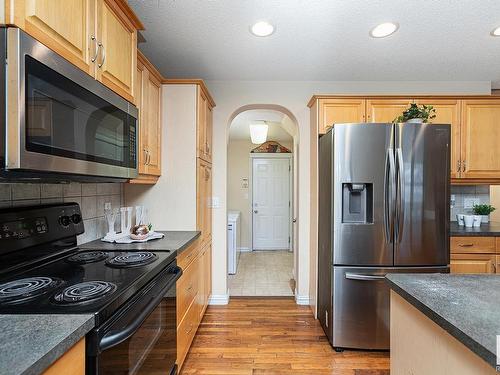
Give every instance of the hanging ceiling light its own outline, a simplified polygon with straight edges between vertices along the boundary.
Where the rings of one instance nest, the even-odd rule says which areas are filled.
[[[261,121],[259,122],[250,124],[249,126],[250,132],[251,140],[253,144],[261,144],[267,141],[268,125],[264,122],[266,121]]]

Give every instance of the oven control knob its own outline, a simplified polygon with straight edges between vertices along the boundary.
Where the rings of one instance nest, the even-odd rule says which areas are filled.
[[[65,227],[69,226],[70,222],[70,217],[65,215],[59,217],[59,222],[61,226]]]
[[[76,214],[76,213],[71,216],[71,221],[75,224],[79,224],[81,222],[82,218],[80,214]]]

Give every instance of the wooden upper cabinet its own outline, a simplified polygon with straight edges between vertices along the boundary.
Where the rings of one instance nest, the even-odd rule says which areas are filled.
[[[5,2],[6,24],[11,24],[19,27],[57,53],[84,71],[97,79],[130,102],[134,102],[134,91],[136,68],[137,38],[137,29],[144,28],[125,0],[17,0]]]
[[[145,111],[147,114],[147,123],[144,125],[147,133],[147,150],[148,158],[146,167],[147,169],[147,174],[159,176],[161,173],[161,94],[161,81],[151,73],[148,73],[146,82],[144,84],[145,95],[147,100],[144,104]]]
[[[378,123],[390,123],[404,111],[413,101],[413,99],[394,99],[388,98],[386,99],[370,99],[366,100],[366,114],[367,122]]]
[[[461,144],[462,168],[461,178],[494,179],[500,179],[500,100],[489,99],[487,100],[463,100],[462,104]]]
[[[134,94],[139,112],[138,125],[138,144],[137,148],[138,156],[138,168],[139,178],[130,181],[131,183],[152,184],[156,183],[157,177],[161,175],[162,132],[161,115],[162,111],[161,102],[161,75],[151,63],[139,51],[135,77]]]
[[[458,178],[460,175],[460,167],[459,163],[460,159],[460,101],[453,99],[448,100],[446,99],[420,99],[416,102],[420,105],[432,105],[436,110],[436,117],[430,121],[436,124],[451,124],[451,129],[450,162],[451,178]]]
[[[199,85],[197,88],[197,156],[203,160],[207,160],[208,153],[207,150],[207,144],[208,140],[207,135],[207,123],[208,99],[203,91]]]
[[[318,99],[319,113],[318,125],[319,129],[319,134],[325,134],[335,123],[352,123],[365,122],[365,100],[361,98],[345,99],[330,98],[332,99]]]
[[[9,13],[13,15],[13,19],[6,21],[19,27],[81,69],[94,77],[95,67],[94,62],[92,61],[97,49],[97,42],[95,30],[96,13],[95,0],[25,0],[23,1],[8,2],[8,7],[13,6]]]
[[[97,68],[96,72],[97,79],[129,101],[134,102],[134,76],[136,71],[137,49],[137,31],[133,24],[118,6],[115,1],[97,0],[97,33],[99,52],[97,59]]]
[[[144,110],[143,101],[143,84],[145,77],[148,73],[145,67],[139,60],[137,63],[136,79],[134,96],[135,96],[136,105],[138,109],[138,127],[139,131],[138,133],[137,152],[138,174],[146,174],[146,163],[147,155],[146,151],[147,135],[143,128],[143,124],[146,124],[146,115]]]

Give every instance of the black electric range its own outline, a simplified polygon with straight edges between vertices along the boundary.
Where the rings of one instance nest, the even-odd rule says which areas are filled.
[[[97,374],[116,373],[117,367],[125,373],[143,366],[167,373],[175,373],[176,302],[175,297],[175,283],[183,272],[176,265],[175,254],[170,252],[82,250],[76,246],[76,236],[84,231],[79,205],[72,203],[67,204],[0,210],[0,314],[94,314],[96,327],[87,335],[87,374]],[[152,350],[164,352],[164,359],[156,362]],[[133,352],[123,350],[124,346],[138,343],[142,343],[142,347],[135,347]],[[149,339],[133,339],[143,337],[145,333],[149,333]]]

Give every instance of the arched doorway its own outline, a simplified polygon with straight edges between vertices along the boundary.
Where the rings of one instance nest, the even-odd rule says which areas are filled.
[[[298,258],[298,231],[296,227],[296,219],[298,215],[298,163],[299,135],[297,122],[293,114],[285,108],[278,105],[246,105],[233,112],[228,122],[227,153],[227,189],[228,235],[228,292],[230,296],[291,296],[295,294],[295,286]],[[280,166],[281,170],[289,164],[289,189],[279,188],[284,183],[283,178],[274,177],[273,190],[280,190],[279,199],[288,200],[283,196],[289,193],[289,215],[286,219],[282,216],[284,211],[279,211],[274,218],[278,218],[276,227],[258,224],[263,222],[261,210],[256,207],[259,195],[266,194],[257,177],[252,178],[257,165],[273,167]],[[260,153],[252,150],[260,145],[251,143],[249,125],[256,122],[266,123],[268,130],[267,141],[275,142],[282,147],[278,153]],[[267,222],[273,222],[272,209],[267,207],[266,215]],[[281,223],[285,222],[289,222],[289,227],[285,229]],[[289,243],[284,244],[281,240],[285,235]],[[237,217],[239,222],[236,226],[233,222]],[[238,236],[239,242],[231,239]],[[276,147],[267,150],[276,151]]]

